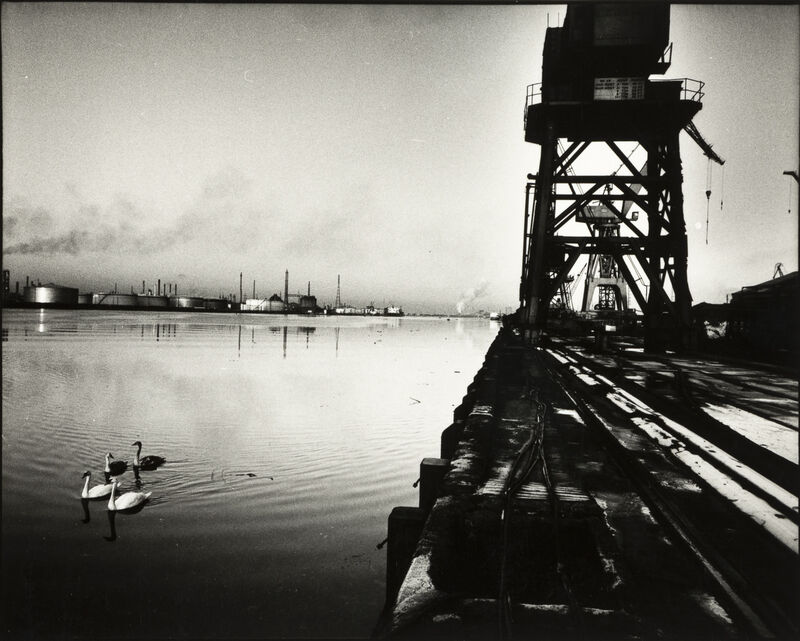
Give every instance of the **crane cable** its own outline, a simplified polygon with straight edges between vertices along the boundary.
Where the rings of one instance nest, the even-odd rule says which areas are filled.
[[[707,162],[706,192],[705,192],[707,200],[706,219],[706,229],[705,244],[708,245],[709,221],[709,213],[711,190],[711,182],[712,170],[711,159],[709,158]]]

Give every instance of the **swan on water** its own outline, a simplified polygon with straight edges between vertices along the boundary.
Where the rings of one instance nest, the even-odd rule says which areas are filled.
[[[95,499],[102,498],[110,494],[112,490],[112,483],[98,484],[90,488],[89,486],[91,477],[91,471],[87,471],[81,476],[86,479],[81,494],[81,498],[86,499]]]
[[[112,453],[107,453],[105,457],[105,466],[104,471],[108,477],[108,475],[116,476],[122,474],[126,470],[128,465],[126,461],[117,460],[111,461],[114,457]]]
[[[135,468],[140,468],[146,470],[151,470],[155,469],[167,461],[166,459],[160,456],[154,455],[148,455],[140,458],[142,447],[142,442],[137,440],[131,445],[137,447],[137,451],[134,457],[133,466]]]
[[[115,511],[129,510],[145,502],[151,496],[151,492],[127,492],[116,498],[116,489],[119,484],[115,479],[112,483],[112,489],[108,504],[108,510]]]

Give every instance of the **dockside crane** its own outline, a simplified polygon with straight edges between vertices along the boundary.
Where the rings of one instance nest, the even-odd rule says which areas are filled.
[[[547,28],[544,45],[541,83],[528,87],[525,109],[525,141],[541,145],[538,173],[529,177],[520,296],[519,322],[524,336],[535,343],[546,328],[549,305],[581,255],[606,257],[610,287],[623,280],[644,315],[645,349],[653,351],[691,346],[691,297],[687,279],[688,255],[683,203],[679,133],[684,129],[714,163],[724,162],[699,133],[692,120],[701,109],[704,83],[693,79],[651,80],[650,74],[664,74],[671,64],[672,45],[669,41],[669,4],[657,3],[569,3],[563,27]],[[591,145],[607,147],[624,171],[609,168],[586,175],[573,171],[575,163]],[[623,152],[620,144],[637,143],[647,156],[641,170]],[[568,233],[567,223],[586,223],[586,234]],[[603,216],[610,233],[599,233],[598,214]],[[627,214],[631,205],[636,205],[641,215]],[[624,229],[628,235],[615,234],[615,229]]]

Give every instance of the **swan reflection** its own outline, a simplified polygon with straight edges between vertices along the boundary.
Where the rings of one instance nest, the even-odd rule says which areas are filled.
[[[91,517],[89,509],[89,500],[85,498],[81,498],[81,502],[84,514],[84,518],[82,519],[82,523],[86,524],[90,522]]]
[[[136,514],[143,510],[151,493],[133,492],[128,492],[119,497],[124,500],[127,495],[136,495],[144,498],[136,498],[137,502],[130,507],[124,508],[119,507],[120,501],[118,500],[115,507],[111,507],[115,492],[112,492],[112,497],[109,501],[109,505],[107,511],[107,516],[109,524],[109,536],[104,536],[104,539],[109,542],[113,542],[117,540],[116,517],[118,513],[129,515]],[[135,499],[127,499],[128,502]]]

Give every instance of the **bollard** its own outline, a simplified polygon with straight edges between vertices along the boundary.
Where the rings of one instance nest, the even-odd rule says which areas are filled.
[[[452,424],[442,432],[440,444],[440,454],[443,459],[452,459],[464,431],[464,419],[468,415],[465,411],[463,418],[454,420]]]
[[[425,522],[425,515],[419,507],[394,507],[388,519],[387,547],[386,602],[387,609],[393,605],[409,567]]]
[[[427,517],[440,494],[443,479],[449,468],[449,460],[445,458],[424,458],[420,465],[419,506]]]
[[[474,404],[473,399],[469,396],[464,396],[461,403],[454,409],[453,414],[454,421],[464,420],[469,414]]]

